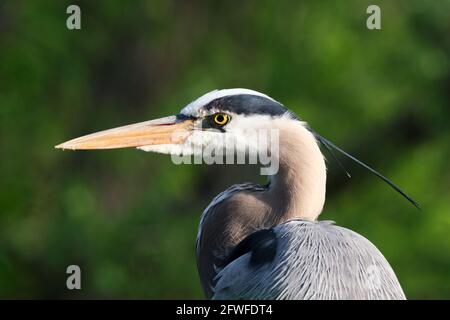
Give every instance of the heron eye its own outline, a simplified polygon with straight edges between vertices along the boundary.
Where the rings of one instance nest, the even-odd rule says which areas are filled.
[[[227,124],[230,120],[230,118],[227,114],[219,113],[213,116],[214,123],[219,126],[223,126]]]

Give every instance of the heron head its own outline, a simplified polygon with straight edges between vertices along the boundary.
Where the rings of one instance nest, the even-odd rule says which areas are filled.
[[[291,115],[283,105],[266,95],[259,92],[247,89],[227,89],[211,91],[185,106],[178,114],[171,116],[107,130],[80,137],[60,144],[56,148],[76,150],[127,148],[132,147],[147,151],[183,156],[196,155],[205,155],[205,151],[215,154],[227,155],[231,152],[246,153],[250,150],[259,153],[270,152],[269,148],[272,142],[271,137],[274,119],[293,119]]]

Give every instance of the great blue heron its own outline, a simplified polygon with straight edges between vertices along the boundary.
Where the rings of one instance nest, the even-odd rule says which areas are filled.
[[[226,89],[207,93],[184,107],[178,115],[107,130],[71,140],[56,147],[64,149],[103,149],[133,147],[144,150],[175,155],[194,155],[211,146],[228,149],[219,137],[225,134],[230,135],[240,142],[240,149],[255,145],[254,136],[246,134],[252,129],[276,129],[279,136],[278,171],[270,177],[270,182],[266,185],[248,183],[235,185],[218,195],[209,205],[201,216],[196,244],[197,263],[202,286],[206,297],[217,299],[404,299],[405,295],[392,268],[377,248],[364,237],[348,229],[337,226],[332,222],[316,220],[324,207],[326,184],[326,168],[324,158],[319,148],[320,143],[332,153],[336,150],[351,158],[382,179],[416,206],[418,205],[389,180],[313,131],[280,103],[264,94],[249,89]],[[256,148],[269,148],[266,144]]]

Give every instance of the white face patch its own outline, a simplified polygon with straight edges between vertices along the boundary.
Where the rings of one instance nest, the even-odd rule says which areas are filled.
[[[210,92],[202,96],[190,103],[185,107],[181,110],[181,114],[189,116],[197,116],[199,113],[199,109],[210,103],[211,101],[228,96],[239,95],[251,95],[260,96],[271,100],[276,102],[274,99],[262,93],[253,90],[241,88],[236,88],[232,89],[215,90]]]

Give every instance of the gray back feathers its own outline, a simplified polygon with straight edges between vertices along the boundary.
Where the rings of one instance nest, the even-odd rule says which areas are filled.
[[[336,226],[331,221],[313,222],[296,220],[284,223],[273,228],[277,241],[276,253],[272,261],[259,264],[251,264],[253,251],[247,252],[225,266],[216,276],[213,299],[406,299],[395,274],[389,264],[377,248],[365,238],[350,230]]]

